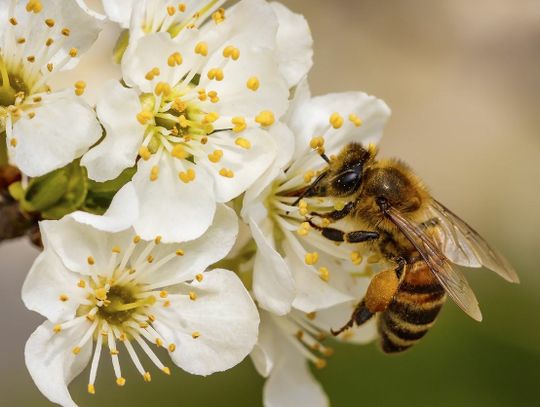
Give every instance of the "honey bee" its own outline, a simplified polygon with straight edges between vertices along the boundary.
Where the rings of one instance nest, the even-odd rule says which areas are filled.
[[[488,268],[510,282],[519,283],[519,278],[511,265],[498,253],[471,227],[430,195],[426,187],[407,165],[396,159],[376,160],[376,148],[370,145],[367,149],[356,143],[349,143],[332,160],[320,152],[328,165],[311,185],[293,193],[297,204],[303,197],[320,197],[341,198],[347,201],[343,209],[321,213],[311,212],[308,217],[309,224],[326,238],[333,241],[355,243],[367,242],[375,253],[391,263],[392,267],[375,275],[371,281],[364,298],[359,302],[346,325],[332,333],[337,335],[356,324],[360,326],[376,315],[382,351],[386,353],[397,353],[408,349],[424,336],[434,323],[447,295],[466,313],[476,321],[481,321],[482,317],[476,297],[458,266]],[[358,229],[347,232],[327,226],[342,218]]]

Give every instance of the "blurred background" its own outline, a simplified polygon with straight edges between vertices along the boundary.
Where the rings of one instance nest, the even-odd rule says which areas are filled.
[[[324,370],[315,372],[335,406],[511,406],[540,406],[537,389],[540,384],[540,4],[539,0],[456,0],[440,1],[410,0],[282,0],[285,5],[308,18],[315,42],[315,64],[309,80],[315,95],[338,91],[362,90],[384,99],[394,111],[381,146],[381,156],[397,156],[408,162],[432,189],[433,194],[477,229],[509,258],[521,277],[521,286],[511,285],[487,271],[472,270],[467,274],[484,312],[484,322],[476,324],[449,302],[435,326],[421,343],[406,354],[388,358],[373,345],[362,347],[336,345],[336,352]],[[195,406],[261,406],[262,382],[248,360],[231,371],[206,378],[192,377],[174,368],[172,379],[154,375],[152,385],[135,385],[135,372],[126,373],[129,385],[118,390],[105,362],[100,370],[95,397],[86,394],[86,372],[71,387],[76,400],[81,406],[141,406],[168,405]],[[0,245],[2,282],[0,286],[0,404],[8,406],[49,406],[33,385],[24,365],[23,350],[27,337],[43,319],[25,309],[20,299],[20,286],[37,252],[23,241]]]

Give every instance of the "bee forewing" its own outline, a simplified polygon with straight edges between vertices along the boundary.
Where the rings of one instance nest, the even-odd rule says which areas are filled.
[[[438,238],[441,249],[449,260],[456,264],[468,267],[477,267],[484,266],[493,271],[509,282],[518,283],[519,279],[516,272],[506,259],[496,251],[471,227],[464,221],[437,201],[433,201],[430,210],[439,221],[437,230]]]

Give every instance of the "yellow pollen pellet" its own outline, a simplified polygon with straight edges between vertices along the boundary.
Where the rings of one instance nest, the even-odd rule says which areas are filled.
[[[48,71],[51,72],[52,72],[54,67],[52,63],[48,63],[47,66],[46,65]]]
[[[154,92],[157,96],[168,96],[171,92],[171,88],[169,84],[165,82],[159,82],[156,86]]]
[[[223,49],[223,56],[226,58],[230,58],[233,60],[238,60],[240,56],[240,52],[239,49],[231,45],[227,46]]]
[[[69,300],[69,298],[66,294],[62,294],[59,296],[59,300],[63,302],[65,302]]]
[[[363,122],[362,121],[356,114],[352,113],[348,116],[348,117],[351,122],[357,127],[359,127],[361,126]]]
[[[204,118],[204,121],[209,123],[213,123],[217,120],[219,119],[219,114],[215,112],[211,112],[207,114],[206,114]]]
[[[234,117],[231,119],[233,126],[234,124],[233,131],[237,133],[244,131],[247,127],[247,125],[245,119],[246,118],[241,117]]]
[[[74,58],[75,57],[77,57],[78,53],[78,49],[76,48],[71,48],[69,52],[69,55]]]
[[[195,292],[189,292],[189,295],[188,293],[190,300],[195,301],[197,298],[197,296]]]
[[[45,24],[50,28],[54,27],[55,23],[55,20],[48,18],[49,19],[45,19]]]
[[[121,252],[121,248],[118,246],[114,246],[112,249],[112,253],[120,254],[119,253]]]
[[[94,384],[88,384],[87,389],[88,393],[94,395],[95,393],[95,388]]]
[[[184,159],[188,157],[188,153],[185,150],[184,146],[178,144],[176,145],[175,145],[171,151],[171,155],[176,158],[180,159]]]
[[[175,351],[176,349],[176,345],[174,344],[169,344],[168,347],[169,352],[171,352],[171,353]]]
[[[272,125],[275,121],[275,119],[274,114],[270,111],[263,111],[256,116],[255,121],[263,126],[267,127]]]
[[[358,265],[362,263],[363,259],[362,255],[360,253],[356,252],[351,252],[350,257],[351,261],[354,265]]]
[[[71,32],[69,28],[63,28],[61,32],[63,36],[67,36],[66,37],[70,35]]]
[[[309,223],[307,222],[302,222],[297,230],[297,234],[301,236],[305,236],[308,234],[311,227]]]
[[[57,333],[61,332],[62,328],[61,329],[61,325],[58,324],[53,327],[53,332]]]
[[[147,161],[148,160],[151,158],[151,153],[148,148],[143,146],[139,150],[139,154],[143,160]]]
[[[192,338],[195,339],[199,338],[200,337],[200,333],[197,331],[196,331],[192,333]]]
[[[202,56],[207,56],[208,54],[208,46],[206,42],[201,42],[197,43],[194,50],[196,54],[198,54]]]
[[[173,67],[181,65],[183,61],[182,55],[178,52],[175,52],[169,56],[167,62],[170,67]]]
[[[249,149],[251,148],[251,144],[250,141],[242,137],[239,137],[235,139],[235,144],[245,149]]]
[[[220,175],[227,178],[233,178],[234,176],[234,172],[231,170],[226,168],[222,168],[219,172]]]
[[[27,59],[28,62],[33,63],[35,62],[35,56],[28,56]]]
[[[74,355],[78,355],[80,353],[81,349],[81,348],[77,346],[78,347],[74,347],[72,350],[72,352]]]
[[[334,129],[338,129],[341,127],[342,127],[344,120],[342,116],[338,113],[334,113],[330,116],[329,121],[330,125],[331,124]]]
[[[258,78],[254,76],[253,76],[248,79],[246,84],[247,88],[253,91],[257,91],[258,90],[260,86],[260,82]]]
[[[325,142],[324,138],[321,136],[315,136],[317,137],[313,137],[310,141],[310,147],[313,149],[317,149],[323,147]]]
[[[224,21],[225,19],[225,10],[222,8],[221,8],[212,14],[212,18],[215,23],[218,24]]]
[[[151,181],[155,181],[158,179],[159,175],[159,167],[157,166],[153,166],[150,172],[150,179]]]
[[[196,279],[199,283],[200,282],[202,281],[204,277],[203,278],[203,274],[198,274],[196,275]]]
[[[124,386],[126,382],[126,379],[122,377],[118,377],[116,381],[116,384],[121,387],[122,386]]]
[[[329,280],[329,271],[326,267],[322,267],[320,268],[319,269],[319,275],[320,279],[326,282],[330,281]]]
[[[196,176],[196,175],[195,171],[191,168],[186,171],[188,172],[180,172],[179,175],[180,180],[185,183],[188,183],[194,180]]]
[[[182,256],[186,253],[181,249],[177,249],[176,252],[175,252],[177,256]]]
[[[147,260],[148,263],[152,263],[154,261],[154,257],[152,255],[148,255],[146,260]]]
[[[186,8],[186,7],[185,3],[180,3],[178,6],[179,11],[181,12],[185,12]]]
[[[212,68],[208,71],[207,75],[208,79],[212,80],[221,81],[224,79],[224,75],[222,69],[220,68]]]
[[[95,261],[93,257],[91,256],[90,255],[87,259],[88,264],[90,265],[94,265],[95,263]]]
[[[10,140],[10,144],[12,147],[16,147],[18,142],[17,143],[17,139],[13,138]]]
[[[305,256],[305,263],[308,265],[312,265],[316,264],[319,258],[319,254],[317,252],[314,252],[310,253],[306,253]]]
[[[18,23],[19,22],[15,19],[17,18],[11,17],[9,20],[10,23],[14,26],[16,26]]]
[[[46,46],[49,47],[54,43],[54,40],[52,38],[48,38],[45,43]]]
[[[169,16],[173,16],[175,14],[176,10],[177,9],[173,6],[167,6],[167,14],[168,12]]]
[[[86,283],[85,281],[81,279],[77,284],[77,286],[81,288],[85,288],[86,287]]]
[[[170,368],[165,366],[165,367],[162,368],[162,370],[165,374],[170,375],[171,373]]]

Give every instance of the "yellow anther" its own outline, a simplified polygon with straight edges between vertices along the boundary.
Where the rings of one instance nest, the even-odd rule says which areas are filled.
[[[94,291],[94,297],[101,301],[105,301],[107,298],[107,290],[103,287],[95,290]]]
[[[52,63],[48,63],[47,66],[46,65],[48,71],[51,72],[52,72],[54,67]]]
[[[260,86],[260,82],[258,78],[254,76],[253,76],[248,79],[246,84],[247,88],[253,91],[257,91],[258,90]]]
[[[162,290],[161,292],[160,290],[159,296],[162,298],[166,298],[168,296],[168,292],[166,290]]]
[[[141,237],[139,235],[135,235],[137,236],[134,236],[133,241],[134,244],[138,244],[141,240]]]
[[[184,3],[180,3],[178,6],[179,11],[181,12],[185,12],[186,8],[186,5]]]
[[[361,126],[363,122],[362,121],[356,114],[352,113],[348,116],[348,117],[351,122],[357,127],[359,127]]]
[[[143,374],[143,378],[145,382],[151,382],[151,375],[148,371]]]
[[[196,331],[192,333],[192,338],[195,339],[199,338],[200,336],[200,332]]]
[[[86,287],[86,283],[84,279],[83,281],[81,278],[77,284],[78,287],[80,288],[84,288]]]
[[[208,54],[208,46],[206,42],[201,42],[197,43],[194,50],[196,54],[198,54],[202,56],[207,56]]]
[[[220,175],[227,178],[233,178],[234,176],[234,172],[231,170],[226,168],[222,168],[219,172]]]
[[[154,261],[154,257],[152,255],[148,255],[146,259],[148,263],[152,263]]]
[[[180,115],[178,119],[178,121],[180,125],[182,128],[186,128],[189,127],[190,123],[184,115]]]
[[[121,252],[121,248],[118,246],[114,246],[112,249],[112,253],[120,254],[119,253]]]
[[[195,171],[191,168],[190,168],[186,171],[188,172],[180,172],[179,175],[180,180],[185,183],[188,183],[196,179],[196,175]]]
[[[363,256],[358,252],[353,251],[350,255],[351,262],[355,265],[357,265],[361,264],[363,260]]]
[[[35,62],[35,56],[29,56],[26,58],[28,62],[33,63]]]
[[[203,274],[198,274],[196,275],[196,279],[199,283],[200,282],[202,281],[204,277],[203,278]]]
[[[26,11],[29,12],[37,13],[41,12],[42,8],[43,8],[42,4],[40,0],[30,0],[26,5]]]
[[[340,114],[335,112],[335,113],[332,114],[329,119],[329,123],[331,124],[334,129],[338,129],[341,127],[342,127],[344,120],[342,116]]]
[[[175,252],[177,256],[182,256],[186,253],[181,249],[177,249],[176,252]]]
[[[206,91],[203,89],[202,89],[198,91],[198,97],[200,101],[206,101],[207,97]]]
[[[309,223],[308,222],[305,222],[301,223],[297,230],[298,235],[302,236],[306,236],[308,234],[311,227]]]
[[[208,153],[208,158],[211,162],[216,163],[220,161],[223,156],[223,151],[221,150],[216,150],[209,154]]]
[[[310,183],[314,176],[315,176],[315,172],[312,170],[308,170],[304,175],[304,182],[306,183]]]
[[[256,116],[255,121],[263,126],[267,127],[272,125],[275,121],[275,119],[274,114],[270,111],[263,111]]]
[[[307,203],[305,200],[301,200],[299,203],[299,211],[300,215],[304,216],[308,214],[309,211]]]
[[[170,67],[173,67],[181,65],[183,61],[182,55],[178,52],[175,52],[169,56],[167,62]]]
[[[146,79],[150,81],[154,79],[155,77],[160,75],[160,69],[157,67],[155,67],[146,73],[145,78]]]
[[[309,312],[311,313],[307,313],[306,316],[309,320],[313,320],[315,319],[317,315],[316,312]]]
[[[165,374],[170,375],[171,373],[170,368],[165,366],[165,367],[162,368],[162,370]]]
[[[69,298],[66,294],[62,294],[59,296],[59,300],[63,302],[65,302],[69,300]]]
[[[61,32],[63,36],[69,37],[67,36],[69,36],[71,32],[69,28],[63,28]]]
[[[305,263],[308,265],[312,265],[316,264],[319,258],[319,256],[318,252],[314,252],[310,253],[306,253],[305,256]]]
[[[374,255],[369,256],[367,260],[368,264],[372,264],[379,263],[381,260],[381,256],[377,254],[372,254]]]
[[[10,140],[10,144],[12,147],[16,147],[18,142],[17,143],[17,139],[13,138]]]
[[[69,52],[69,55],[74,58],[75,57],[77,57],[78,53],[78,49],[76,48],[71,48]]]
[[[78,96],[81,96],[84,92],[87,86],[85,82],[81,80],[80,80],[74,83],[75,90],[75,94]]]
[[[55,20],[53,19],[47,18],[49,19],[45,19],[45,24],[50,28],[54,27],[55,23]]]
[[[119,337],[118,336],[119,341],[123,342],[127,339],[126,334],[122,332]]]
[[[88,393],[94,395],[95,393],[95,388],[94,384],[88,384],[87,389]]]
[[[29,112],[28,114],[28,118],[31,119],[33,119],[35,117],[36,113],[34,112]]]
[[[139,154],[143,160],[147,161],[148,160],[151,158],[151,153],[149,149],[147,147],[143,146],[139,148]]]
[[[204,118],[204,121],[208,123],[213,123],[217,120],[219,119],[219,114],[215,112],[211,112],[207,114],[206,114]]]
[[[233,126],[234,124],[233,131],[237,133],[244,131],[247,127],[247,125],[244,117],[237,116],[239,117],[234,117],[231,119]]]
[[[53,331],[55,333],[57,333],[61,332],[62,328],[61,329],[61,325],[57,324],[55,326],[54,324]]]
[[[40,103],[42,101],[42,97],[41,96],[37,96],[33,98],[33,102],[36,103]]]
[[[327,364],[326,360],[320,358],[315,361],[315,365],[317,369],[321,369],[325,368]]]
[[[329,280],[329,272],[328,268],[324,267],[320,267],[319,270],[319,275],[320,279],[326,282],[330,281]]]
[[[171,151],[171,155],[176,158],[180,159],[184,159],[188,157],[188,153],[185,150],[184,146],[179,144],[176,144]]]
[[[215,91],[209,91],[208,93],[208,97],[209,97],[211,102],[213,103],[217,103],[219,102],[219,98],[217,92]]]
[[[81,349],[81,348],[77,346],[72,349],[72,353],[75,355],[78,355],[80,353]]]
[[[208,79],[212,80],[221,81],[225,78],[224,77],[223,70],[220,68],[212,68],[208,71],[207,75]]]
[[[173,16],[175,14],[176,10],[177,9],[173,6],[167,6],[167,14],[168,12],[169,16]]]
[[[86,315],[86,319],[91,322],[94,322],[95,318],[95,316],[93,315]]]
[[[54,40],[52,38],[48,38],[45,43],[46,46],[49,47],[54,43]]]
[[[154,90],[154,93],[158,96],[168,96],[171,92],[171,88],[169,84],[165,82],[159,82],[156,86]]]
[[[92,256],[88,256],[87,261],[89,265],[94,265],[95,263],[95,261],[93,257]]]
[[[156,346],[161,347],[162,347],[163,343],[162,339],[158,338],[156,338],[155,342]]]
[[[225,9],[221,8],[212,14],[212,18],[217,25],[225,20]]]
[[[239,49],[231,45],[227,46],[223,49],[223,56],[226,58],[230,58],[233,60],[238,60],[240,56],[240,52]]]
[[[13,17],[12,16],[9,20],[10,23],[14,26],[16,26],[18,23],[17,19]]]
[[[151,168],[150,175],[150,179],[151,181],[155,181],[158,179],[159,175],[159,168],[158,166],[154,166]]]
[[[315,136],[317,137],[313,137],[310,141],[310,146],[312,149],[316,149],[320,148],[324,146],[325,141],[323,136]]]
[[[169,352],[174,352],[176,349],[176,345],[172,343],[168,345],[168,348]]]
[[[110,354],[113,356],[115,356],[119,354],[119,352],[116,348],[115,350],[110,350]]]
[[[21,37],[16,40],[17,44],[19,44],[20,45],[25,43],[26,41],[27,40],[23,37]]]
[[[190,300],[195,301],[197,298],[197,296],[195,292],[190,291],[188,295],[189,295]]]
[[[116,384],[119,386],[124,386],[126,382],[126,379],[122,377],[118,377],[116,380]]]
[[[249,149],[251,148],[251,144],[250,141],[242,137],[239,137],[235,139],[235,144],[245,149]]]

